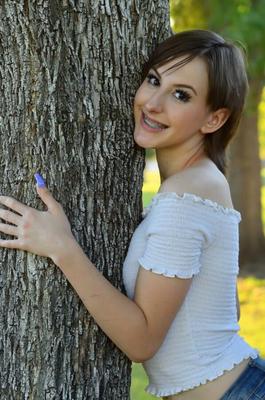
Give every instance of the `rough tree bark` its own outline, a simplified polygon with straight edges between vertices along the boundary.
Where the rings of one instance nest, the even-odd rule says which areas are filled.
[[[125,0],[110,2],[106,0],[61,0],[13,0],[0,2],[0,83],[1,87],[0,108],[0,177],[1,193],[11,195],[32,206],[43,207],[36,197],[33,173],[40,170],[55,196],[63,205],[72,225],[74,234],[92,261],[103,274],[120,290],[124,290],[121,279],[121,268],[132,233],[140,219],[144,160],[143,152],[135,147],[133,140],[132,99],[140,80],[140,68],[148,51],[169,34],[168,2],[159,0]],[[0,269],[0,400],[89,399],[112,400],[129,399],[131,363],[111,342],[97,326],[59,270],[48,260],[18,251],[1,250]]]
[[[263,232],[261,212],[261,163],[259,153],[257,114],[258,106],[260,100],[263,87],[262,81],[257,81],[251,80],[250,85],[249,106],[244,116],[237,136],[231,148],[231,158],[229,172],[234,203],[235,207],[242,213],[242,221],[240,225],[240,257],[242,272],[249,263],[261,261],[265,254],[265,241]],[[263,267],[261,263],[259,267]]]

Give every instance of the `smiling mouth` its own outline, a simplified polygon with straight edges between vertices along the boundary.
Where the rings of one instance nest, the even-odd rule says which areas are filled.
[[[142,120],[143,124],[152,130],[158,130],[160,131],[164,129],[168,128],[168,126],[157,122],[153,120],[146,116],[146,115],[143,111],[142,113]]]

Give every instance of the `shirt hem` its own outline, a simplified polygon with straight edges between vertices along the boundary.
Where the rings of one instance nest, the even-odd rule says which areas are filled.
[[[146,265],[147,264],[143,261],[143,257],[142,257],[138,259],[138,261],[141,267],[142,267],[146,270],[151,271],[154,273],[168,277],[175,277],[184,279],[188,279],[191,278],[199,273],[199,268],[194,268],[188,271],[179,271],[181,270],[175,271],[170,271],[164,267],[158,267]]]
[[[220,370],[215,372],[215,374],[209,377],[201,379],[199,382],[194,382],[190,384],[186,385],[178,386],[168,389],[165,389],[159,388],[155,385],[151,383],[145,389],[146,392],[158,397],[168,396],[178,394],[178,393],[193,389],[199,386],[204,384],[208,381],[212,381],[221,376],[222,376],[225,371],[229,371],[233,369],[233,368],[244,360],[250,357],[252,359],[256,359],[259,355],[258,351],[254,350],[248,354],[244,355],[244,357],[239,359],[238,360],[233,362],[228,366]]]

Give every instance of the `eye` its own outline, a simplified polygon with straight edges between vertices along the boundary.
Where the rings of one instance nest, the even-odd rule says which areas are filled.
[[[174,93],[174,97],[178,100],[185,103],[189,101],[191,99],[191,95],[187,92],[183,90],[179,89],[177,89]]]
[[[154,74],[150,73],[149,73],[146,78],[148,83],[152,85],[153,86],[159,86],[160,83],[159,80]]]

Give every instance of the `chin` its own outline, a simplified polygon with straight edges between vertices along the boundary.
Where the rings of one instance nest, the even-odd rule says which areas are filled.
[[[154,149],[155,147],[155,145],[149,142],[151,141],[146,138],[147,137],[141,137],[134,134],[134,142],[140,147],[146,149]]]

